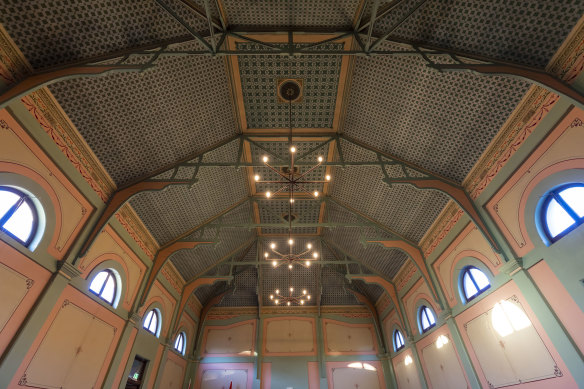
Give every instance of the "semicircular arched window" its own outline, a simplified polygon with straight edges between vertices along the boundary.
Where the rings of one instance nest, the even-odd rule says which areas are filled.
[[[425,333],[436,325],[435,317],[434,314],[431,309],[424,305],[419,309],[419,319],[418,317],[420,327],[422,331],[422,333]]]
[[[175,340],[174,349],[182,355],[186,354],[185,353],[186,343],[186,335],[184,332],[180,332]]]
[[[584,184],[569,184],[561,187],[549,192],[544,201],[541,215],[544,228],[547,235],[551,242],[556,241],[568,233],[584,223]]]
[[[143,328],[157,337],[158,337],[160,325],[160,312],[156,309],[151,309],[146,315],[143,324]]]
[[[0,231],[23,245],[28,247],[34,238],[38,224],[38,215],[35,206],[28,195],[17,189],[10,187],[0,186]]]
[[[109,304],[113,306],[116,299],[118,285],[116,279],[115,275],[111,269],[107,269],[98,273],[93,279],[91,283],[89,288],[91,292],[92,292],[105,301]]]
[[[467,302],[473,299],[485,291],[490,288],[490,283],[488,277],[482,271],[475,267],[470,266],[463,269],[462,282],[462,287],[464,296]]]
[[[396,329],[394,332],[393,336],[394,346],[394,351],[396,351],[396,352],[404,348],[405,344],[403,336],[401,332],[402,331],[400,331]]]

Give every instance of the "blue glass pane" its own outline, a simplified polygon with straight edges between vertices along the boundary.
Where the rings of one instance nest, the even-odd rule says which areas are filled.
[[[464,273],[463,282],[465,296],[468,300],[469,299],[475,296],[478,292],[478,291],[473,282],[468,271]]]
[[[564,190],[559,193],[561,197],[580,218],[584,217],[584,187],[580,186],[571,187]]]
[[[90,285],[90,290],[97,294],[99,294],[104,283],[105,282],[109,272],[103,271],[96,275]]]
[[[432,312],[429,308],[425,308],[425,310],[428,316],[428,319],[430,323],[430,325],[434,325],[435,324],[435,320],[434,316]]]
[[[574,219],[567,213],[555,199],[553,199],[549,202],[548,206],[545,217],[546,217],[547,226],[551,237],[555,237],[564,231],[575,223]]]
[[[0,189],[0,218],[2,218],[9,209],[19,200],[20,196],[12,192]]]
[[[481,290],[482,290],[490,286],[490,283],[486,275],[480,270],[476,268],[471,268],[469,270],[476,283]]]
[[[105,286],[101,295],[102,298],[111,304],[113,304],[114,297],[115,291],[115,282],[114,277],[110,275],[110,276],[107,280]]]
[[[3,227],[12,234],[25,243],[29,239],[33,231],[34,216],[32,211],[30,207],[27,203],[22,203],[16,211],[4,225]]]

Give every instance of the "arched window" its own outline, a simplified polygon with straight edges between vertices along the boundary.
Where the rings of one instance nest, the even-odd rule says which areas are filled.
[[[6,234],[20,243],[28,247],[34,238],[38,223],[38,215],[35,206],[28,195],[14,188],[2,186],[0,186],[0,231]]]
[[[470,266],[463,269],[462,282],[462,288],[464,296],[467,302],[471,300],[486,290],[490,288],[490,283],[485,273],[475,267]]]
[[[186,342],[186,335],[184,332],[180,332],[177,337],[175,341],[174,347],[176,351],[183,355],[185,354]]]
[[[405,344],[404,339],[402,333],[398,330],[396,329],[394,332],[393,336],[394,344],[394,351],[396,351],[396,352],[404,348]]]
[[[419,314],[419,324],[422,331],[423,334],[436,325],[435,317],[431,309],[424,305],[420,307]]]
[[[156,309],[152,309],[147,313],[143,324],[143,328],[147,330],[149,332],[158,337],[159,332],[160,320],[160,315],[158,310]]]
[[[553,242],[559,239],[577,227],[584,223],[584,184],[572,184],[561,187],[550,192],[545,199],[542,210],[542,223],[549,239]]]
[[[112,270],[107,269],[98,273],[93,279],[90,285],[89,289],[95,294],[108,303],[113,306],[116,298],[118,285],[116,279],[115,275]]]

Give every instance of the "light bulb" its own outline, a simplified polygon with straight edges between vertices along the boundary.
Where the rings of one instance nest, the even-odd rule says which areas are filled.
[[[288,268],[291,270],[293,267],[293,265],[291,264],[289,264]]]
[[[319,192],[317,191],[314,192],[314,197],[318,197],[319,196]]]
[[[273,261],[272,263],[273,267],[276,267],[277,265],[277,261]]]
[[[294,199],[290,199],[290,203],[294,203]]]
[[[260,176],[259,175],[255,175],[254,177],[255,181],[259,181],[260,180]]]
[[[277,294],[279,294],[280,293],[279,289],[276,289],[275,292]]]
[[[290,292],[293,292],[294,288],[292,287],[290,287]]]
[[[279,300],[277,298],[275,301],[275,304],[279,304]]]
[[[275,297],[272,295],[270,295],[270,299],[273,299]]]
[[[291,154],[292,153],[295,153],[296,151],[296,149],[293,145],[290,149]]]
[[[293,244],[293,240],[291,239],[289,239],[288,243],[290,244],[288,245],[292,245]]]
[[[287,304],[289,307],[291,305],[290,301],[288,301]]]
[[[264,254],[266,258],[270,255],[266,252],[265,254]]]
[[[312,247],[311,243],[308,243],[307,246],[308,249],[311,249]]]
[[[326,175],[325,178],[328,182],[329,181],[331,180],[331,176],[330,175]]]
[[[266,163],[268,162],[268,157],[266,156],[263,157],[263,162]]]
[[[307,299],[310,300],[311,298],[311,296],[309,295],[307,295]]]
[[[303,290],[303,294],[306,295],[307,293],[307,291],[305,290]]]
[[[304,300],[300,300],[300,304],[303,305],[304,304]]]
[[[270,245],[271,249],[275,249],[276,248],[276,244],[275,243],[271,243]]]
[[[306,262],[306,266],[309,267],[310,265],[310,261],[307,260]]]
[[[315,259],[318,258],[318,253],[314,252],[316,253],[313,253],[313,256]]]
[[[318,162],[322,162],[323,161],[323,157],[321,156],[318,157]]]
[[[269,191],[266,192],[266,197],[269,198],[271,197],[271,192]]]

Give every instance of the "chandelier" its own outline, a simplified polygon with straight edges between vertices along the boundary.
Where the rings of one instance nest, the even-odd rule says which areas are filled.
[[[286,263],[289,269],[293,270],[293,264],[297,263],[306,268],[310,267],[311,261],[318,260],[318,252],[312,252],[312,245],[308,243],[305,250],[299,253],[293,253],[292,223],[293,219],[292,209],[295,200],[294,194],[300,192],[305,193],[312,197],[318,198],[320,194],[317,190],[311,192],[304,187],[308,184],[325,184],[330,182],[331,176],[326,174],[324,180],[310,180],[307,178],[309,174],[322,165],[324,159],[322,156],[318,156],[316,164],[302,173],[298,169],[298,173],[294,165],[297,148],[292,143],[292,103],[300,94],[300,88],[298,84],[290,79],[282,83],[280,87],[280,95],[289,102],[289,150],[290,154],[289,165],[286,170],[280,171],[269,164],[269,157],[263,156],[263,162],[266,167],[277,174],[278,178],[274,180],[261,180],[259,174],[254,175],[255,183],[278,184],[279,188],[274,192],[266,191],[265,194],[268,199],[288,189],[288,247],[288,253],[284,253],[277,251],[275,243],[270,243],[271,253],[265,252],[264,255],[267,261],[271,261],[274,269]]]
[[[281,303],[285,303],[288,307],[289,306],[294,303],[295,304],[304,305],[304,303],[310,300],[311,296],[308,294],[306,289],[302,290],[302,294],[294,295],[294,288],[290,286],[289,291],[288,297],[281,294],[279,289],[275,289],[275,293],[270,295],[270,300],[274,301],[275,304],[278,305]]]

